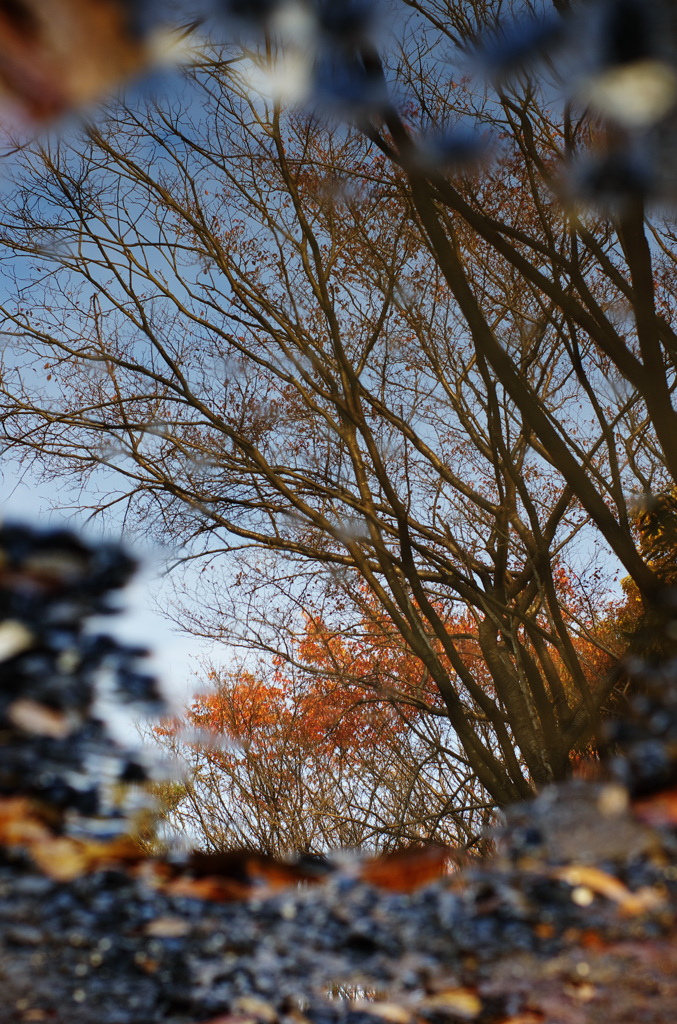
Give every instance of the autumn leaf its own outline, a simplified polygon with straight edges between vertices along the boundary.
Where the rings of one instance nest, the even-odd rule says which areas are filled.
[[[144,929],[144,934],[154,937],[169,938],[173,938],[185,936],[190,932],[192,927],[189,921],[179,917],[173,916],[160,916],[148,922]]]
[[[508,1017],[502,1019],[498,1024],[542,1024],[545,1020],[544,1014],[539,1011],[527,1011],[527,1012]]]
[[[584,865],[569,865],[553,870],[552,876],[573,886],[572,899],[581,906],[588,905],[596,895],[602,896],[617,904],[623,913],[632,916],[648,912],[661,906],[664,901],[663,897],[656,891],[646,887],[634,892],[627,888],[620,880],[596,867]]]
[[[219,853],[194,852],[185,864],[176,867],[174,871],[167,865],[157,864],[157,870],[160,874],[169,872],[169,877],[159,880],[160,888],[175,896],[185,896],[213,902],[226,902],[246,899],[255,894],[260,895],[264,892],[273,892],[289,886],[297,886],[299,882],[314,883],[318,881],[317,875],[302,865],[288,863],[252,850],[236,850]]]
[[[8,721],[25,732],[57,739],[65,739],[71,732],[74,724],[67,714],[38,702],[24,698],[19,698],[9,705],[7,712]]]
[[[359,876],[362,880],[387,890],[403,892],[412,891],[435,880],[445,873],[449,855],[449,848],[440,844],[421,847],[413,847],[366,860],[359,868]]]
[[[11,846],[28,846],[42,840],[51,833],[46,824],[37,814],[31,801],[23,797],[0,798],[0,845]]]
[[[110,867],[138,864],[146,856],[131,836],[121,836],[109,842],[90,841],[57,834],[50,823],[35,804],[26,797],[0,798],[0,845],[12,848],[25,850],[43,873],[57,881],[71,881],[83,874]]]
[[[350,1004],[351,1010],[358,1013],[370,1015],[390,1024],[409,1024],[413,1016],[413,1011],[397,1003],[386,1001],[352,1000]]]
[[[100,98],[121,83],[146,68],[153,58],[157,41],[142,35],[133,24],[128,5],[119,0],[51,0],[47,3],[36,0],[16,0],[0,7],[0,87],[7,101],[24,116],[35,122],[47,121]]]
[[[677,825],[677,788],[674,787],[632,802],[632,812],[637,819],[643,823],[652,827],[671,826]]]
[[[482,1011],[482,1001],[474,990],[467,988],[456,988],[441,991],[423,1000],[420,1004],[421,1009],[445,1016],[451,1016],[468,1020],[474,1020]]]

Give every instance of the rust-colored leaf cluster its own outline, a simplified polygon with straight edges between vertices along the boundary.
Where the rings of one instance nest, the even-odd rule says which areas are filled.
[[[194,852],[183,861],[177,863],[149,856],[132,836],[121,836],[107,842],[76,838],[60,833],[48,808],[23,797],[0,798],[0,846],[15,854],[23,852],[49,877],[61,882],[68,882],[82,875],[110,869],[141,875],[155,887],[172,895],[189,897],[217,903],[245,899],[300,884],[317,884],[329,874],[342,871],[350,876],[390,891],[409,892],[440,877],[445,871],[450,851],[444,846],[413,847],[379,857],[347,860],[319,872],[313,864],[301,860],[288,862],[253,850],[244,849],[216,853]]]

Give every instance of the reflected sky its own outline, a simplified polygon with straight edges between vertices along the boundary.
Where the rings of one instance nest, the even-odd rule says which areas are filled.
[[[189,702],[198,685],[199,660],[210,655],[215,644],[179,631],[159,612],[168,589],[163,577],[164,565],[174,552],[164,552],[159,548],[142,550],[137,543],[131,549],[141,562],[141,567],[133,583],[123,591],[120,597],[121,614],[113,619],[101,618],[91,624],[98,631],[111,631],[121,640],[150,648],[152,656],[149,668],[156,673],[170,702],[178,708]],[[87,537],[119,540],[119,532],[109,518],[106,527],[88,522],[87,514],[80,510],[57,507],[68,502],[64,495],[62,481],[48,482],[37,480],[31,472],[13,460],[7,460],[0,467],[0,520],[40,526],[65,527],[84,532]],[[86,490],[82,495],[83,503],[87,501]]]

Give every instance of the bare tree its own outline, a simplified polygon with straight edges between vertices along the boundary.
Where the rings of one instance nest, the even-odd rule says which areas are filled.
[[[123,508],[126,525],[179,540],[204,560],[195,603],[181,613],[192,628],[292,660],[304,610],[322,616],[329,635],[359,636],[370,617],[421,666],[420,691],[403,693],[391,680],[344,675],[345,685],[366,688],[449,724],[472,776],[497,805],[530,795],[535,786],[567,774],[571,750],[587,740],[614,683],[601,631],[609,552],[630,574],[648,605],[660,601],[660,581],[635,542],[631,503],[674,480],[674,236],[666,219],[649,223],[638,196],[625,204],[615,222],[595,213],[565,213],[552,188],[562,157],[590,144],[594,123],[550,104],[527,73],[494,94],[451,79],[439,58],[447,43],[467,44],[498,10],[494,4],[403,3],[414,19],[395,64],[411,98],[404,107],[383,101],[391,71],[371,45],[352,55],[371,89],[349,128],[251,96],[238,49],[210,50],[190,73],[182,99],[114,109],[82,139],[33,147],[22,159],[20,180],[3,202],[5,359],[2,374],[2,420],[6,447],[54,475],[101,478],[109,489],[95,511]],[[479,129],[502,139],[498,154],[480,174],[426,157],[430,127],[470,115]]]

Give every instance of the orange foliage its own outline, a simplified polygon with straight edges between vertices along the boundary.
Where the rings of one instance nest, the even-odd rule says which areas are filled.
[[[270,678],[263,678],[246,671],[224,680],[214,675],[215,690],[198,698],[191,711],[192,723],[213,732],[236,737],[253,757],[269,755],[293,745],[299,757],[312,753],[356,762],[365,751],[382,744],[385,736],[392,740],[430,708],[442,709],[441,697],[423,662],[411,652],[386,616],[368,608],[357,628],[347,635],[331,628],[320,615],[306,615],[304,632],[298,639],[294,656],[301,669],[293,672],[285,660],[277,658]],[[591,627],[587,636],[573,636],[572,641],[591,692],[605,680],[617,656],[608,649],[620,646],[616,618],[610,617]],[[480,647],[477,621],[470,611],[464,610],[444,617],[445,625],[465,666],[483,689],[495,699],[493,681]],[[563,604],[580,618],[576,584],[563,568],[554,573]],[[573,701],[578,699],[556,646],[549,648],[550,657]],[[456,676],[444,653],[440,640],[430,640],[452,679]],[[520,641],[529,649],[529,641],[523,636]]]
[[[379,700],[401,702],[401,713],[405,718],[417,713],[417,702],[440,708],[442,704],[438,691],[422,661],[410,651],[403,639],[386,616],[369,609],[352,635],[348,636],[331,629],[320,617],[307,616],[305,633],[298,644],[298,657],[312,672],[324,674],[325,687],[331,679],[349,681],[355,686],[370,690]],[[447,616],[440,610],[448,635],[452,638],[463,662],[488,691],[492,688],[491,678],[479,646],[476,620],[467,609]],[[430,637],[430,642],[437,656],[453,678],[453,670],[438,639]]]
[[[244,671],[234,677],[218,680],[215,690],[198,698],[191,710],[192,723],[211,732],[236,737],[247,750],[249,757],[273,756],[282,747],[293,748],[299,759],[311,753],[352,759],[358,757],[361,749],[379,743],[385,729],[391,736],[406,727],[406,722],[398,717],[387,699],[369,700],[354,689],[322,676],[310,677],[299,684],[278,665],[271,682]]]

